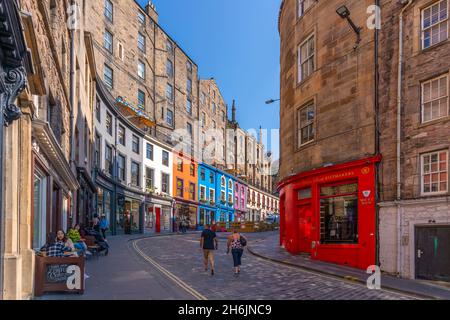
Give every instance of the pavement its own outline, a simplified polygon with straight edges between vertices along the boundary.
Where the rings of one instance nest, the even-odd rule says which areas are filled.
[[[203,264],[203,253],[199,246],[199,233],[189,233],[184,235],[138,236],[117,236],[108,238],[111,248],[108,256],[90,259],[87,263],[87,273],[90,277],[86,280],[85,294],[49,294],[37,299],[48,300],[229,300],[410,300],[421,298],[416,295],[389,289],[383,285],[382,290],[369,290],[365,284],[319,270],[304,267],[295,262],[301,257],[289,255],[276,245],[277,232],[248,234],[249,246],[242,259],[243,263],[240,276],[234,275],[232,257],[226,254],[226,237],[228,233],[218,233],[219,243],[219,250],[215,251],[215,275],[205,272]]]
[[[365,284],[369,275],[365,271],[345,266],[339,266],[334,264],[313,260],[301,255],[292,255],[279,245],[279,235],[278,232],[268,233],[264,239],[253,241],[248,249],[253,254],[267,260],[303,269],[321,273],[339,278],[350,279]],[[450,300],[450,286],[447,287],[434,282],[417,280],[406,279],[397,277],[383,273],[381,277],[381,287],[387,289],[395,291],[414,295],[428,299],[437,299]]]

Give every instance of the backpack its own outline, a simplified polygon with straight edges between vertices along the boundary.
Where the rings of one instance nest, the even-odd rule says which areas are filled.
[[[247,244],[247,240],[242,236],[240,236],[240,242],[243,247],[245,247]]]

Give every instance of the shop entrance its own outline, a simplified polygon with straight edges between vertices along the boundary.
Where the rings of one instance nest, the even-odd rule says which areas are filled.
[[[305,204],[298,207],[299,227],[299,247],[300,253],[306,253],[311,254],[311,238],[312,216],[312,210],[310,204]]]
[[[155,208],[155,231],[156,233],[160,233],[161,231],[161,208],[157,208],[159,207]]]
[[[435,227],[415,227],[415,268],[416,278],[420,279],[450,282],[450,226],[439,226]]]

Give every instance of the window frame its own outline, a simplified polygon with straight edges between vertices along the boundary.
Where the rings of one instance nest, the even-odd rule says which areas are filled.
[[[104,65],[104,71],[103,76],[105,85],[109,88],[112,89],[114,88],[114,71],[109,65],[105,64]],[[110,71],[110,82],[112,83],[109,83],[109,79],[107,76],[107,71]]]
[[[146,158],[151,161],[154,161],[154,148],[153,144],[152,144],[148,142],[146,142]],[[149,158],[149,154],[150,152],[150,156]]]
[[[126,146],[126,130],[125,126],[124,126],[120,124],[118,126],[118,133],[117,133],[119,144],[124,145],[122,146]],[[120,136],[121,129],[123,129],[123,141],[121,141]]]
[[[104,17],[106,17],[108,21],[113,22],[114,20],[114,4],[109,0],[105,0],[104,3]],[[108,6],[106,5],[108,5],[110,6],[110,10],[108,10]],[[110,16],[106,14],[109,13],[110,13]]]
[[[145,80],[146,78],[146,68],[145,63],[139,60],[138,63],[138,76],[141,80]]]
[[[316,41],[315,32],[311,32],[305,39],[305,40],[300,43],[297,47],[297,83],[300,84],[305,81],[312,76],[315,72],[317,68],[316,63]],[[303,75],[303,67],[302,69],[303,64],[308,63],[311,59],[313,62],[313,70],[310,70],[309,74],[307,76]],[[306,45],[307,46],[308,54],[307,58],[303,61],[302,60],[301,50],[304,45]],[[313,40],[314,47],[313,54],[309,54],[309,48],[308,44],[311,39]]]
[[[165,150],[162,150],[162,165],[169,167],[170,161],[169,152]],[[166,165],[165,160],[167,160],[167,164]],[[167,155],[167,157],[164,156]]]
[[[420,155],[420,193],[422,197],[448,194],[449,190],[449,150],[447,149],[440,150],[424,153]],[[425,192],[424,189],[425,185],[424,180],[425,175],[424,168],[424,158],[427,156],[431,156],[434,154],[438,154],[438,168],[440,164],[440,157],[441,153],[446,153],[446,167],[445,171],[446,175],[446,191],[429,192]],[[439,171],[436,173],[439,175],[444,171]],[[441,182],[439,178],[438,186]],[[431,170],[429,175],[432,175]],[[430,184],[432,185],[432,181]]]
[[[424,124],[442,119],[448,117],[450,114],[450,108],[449,97],[450,99],[449,91],[450,85],[449,81],[450,77],[448,72],[439,76],[429,79],[425,81],[421,82],[421,119],[421,123]],[[439,92],[441,88],[440,86],[440,82],[442,78],[446,78],[446,96],[440,96],[436,99],[432,99],[426,102],[427,103],[432,103],[437,101],[440,103],[440,100],[447,98],[447,104],[446,113],[445,115],[425,121],[425,97],[424,90],[425,85],[430,84],[430,95],[432,95],[432,85],[434,81],[439,81],[438,86],[439,84]],[[431,114],[433,114],[433,107],[431,107]],[[440,110],[440,104],[439,108]]]
[[[141,186],[141,180],[140,182],[141,174],[141,164],[138,162],[134,160],[131,160],[130,167],[130,182],[132,186],[139,187]],[[138,171],[136,172],[138,173],[137,178],[137,184],[134,184],[133,181],[133,164],[138,166],[137,167]]]
[[[446,41],[449,39],[449,32],[450,22],[449,15],[450,11],[449,6],[450,4],[448,0],[441,0],[439,1],[433,2],[433,3],[421,9],[420,16],[421,22],[420,20],[421,32],[421,51],[426,50]],[[447,8],[447,15],[445,20],[437,22],[438,23],[433,24],[432,25],[430,20],[430,26],[426,28],[424,28],[424,15],[426,10],[438,5],[440,9],[440,5],[442,2],[446,2]],[[436,43],[432,44],[432,32],[431,30],[435,27],[445,23],[447,23],[447,29],[446,27],[447,32],[445,40],[441,40]],[[430,45],[427,47],[425,47],[425,38],[424,33],[429,30],[430,30]],[[431,15],[430,19],[433,16]],[[439,14],[440,16],[440,12],[439,10]],[[439,33],[440,35],[440,31],[439,29]]]
[[[118,153],[118,159],[122,159],[121,158],[124,160],[124,165],[122,169],[123,169],[123,179],[121,179],[120,175],[121,169],[119,165],[119,160],[117,162],[117,179],[122,182],[126,182],[127,176],[127,159],[126,155],[122,154],[123,153]]]
[[[139,137],[134,134],[132,136],[132,151],[137,154],[140,154],[140,137]],[[137,149],[135,149],[135,144],[137,147]],[[137,143],[136,141],[135,139],[137,139]]]
[[[316,105],[314,101],[312,101],[298,108],[296,118],[297,116],[297,126],[296,124],[297,132],[297,149],[301,149],[303,147],[312,143],[316,140]],[[301,116],[301,112],[306,109],[310,108],[311,107],[313,108],[314,116],[313,120],[307,120],[307,124],[303,126],[302,127]],[[306,142],[302,143],[302,129],[307,128],[312,125],[313,127],[313,138],[309,140]]]
[[[111,54],[113,54],[114,42],[114,37],[112,33],[107,29],[106,28],[104,29],[103,48],[106,50]],[[107,39],[109,38],[109,47],[107,47]],[[108,35],[109,37],[107,37]]]
[[[138,48],[142,53],[146,53],[146,39],[145,35],[140,32],[138,32]]]

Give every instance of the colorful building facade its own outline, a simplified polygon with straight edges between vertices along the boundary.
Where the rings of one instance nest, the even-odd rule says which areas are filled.
[[[199,229],[203,229],[205,224],[209,224],[210,225],[216,223],[218,216],[217,217],[216,196],[216,181],[217,169],[211,166],[201,163],[198,168],[198,181],[199,185],[198,188],[199,209],[198,216],[198,225]]]
[[[244,182],[240,180],[236,180],[235,185],[234,194],[234,198],[235,220],[238,221],[243,221],[245,220],[245,216],[247,212],[247,201],[248,187]]]
[[[174,226],[174,230],[178,230],[181,221],[186,221],[189,225],[189,229],[194,230],[197,228],[198,202],[197,203],[198,197],[197,191],[198,183],[198,163],[193,159],[181,153],[175,152],[173,155],[173,195],[175,199]]]
[[[217,213],[218,217],[217,222],[231,222],[235,221],[234,196],[235,178],[231,175],[222,171],[217,170],[216,175],[216,193]]]

